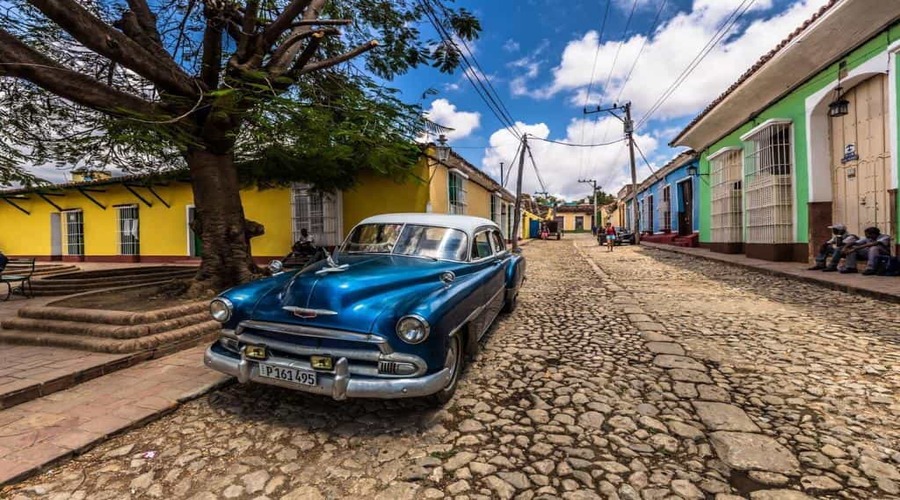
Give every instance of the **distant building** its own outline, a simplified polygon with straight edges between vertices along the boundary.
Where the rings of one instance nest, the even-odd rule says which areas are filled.
[[[639,227],[642,234],[671,234],[677,236],[688,237],[699,231],[699,214],[697,180],[698,157],[692,150],[682,153],[639,184],[637,196],[640,220]]]

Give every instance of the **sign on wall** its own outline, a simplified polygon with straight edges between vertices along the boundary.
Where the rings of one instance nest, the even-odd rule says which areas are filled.
[[[859,157],[855,143],[850,143],[845,146],[844,150],[844,154],[841,160],[842,164],[852,161],[858,160]]]

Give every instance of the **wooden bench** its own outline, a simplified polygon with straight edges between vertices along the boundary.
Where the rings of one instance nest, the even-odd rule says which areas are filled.
[[[35,258],[28,259],[10,259],[0,276],[0,283],[5,284],[7,288],[7,292],[2,301],[7,301],[14,293],[18,293],[27,298],[33,298],[33,291],[31,285],[31,279],[35,270]]]

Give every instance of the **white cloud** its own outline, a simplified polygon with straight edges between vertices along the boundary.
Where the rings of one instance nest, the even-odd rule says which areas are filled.
[[[481,114],[477,112],[458,111],[456,106],[452,104],[446,99],[436,99],[425,112],[428,119],[440,125],[454,129],[446,134],[447,140],[452,140],[464,138],[468,136],[476,129],[480,126],[480,120]]]
[[[600,45],[593,80],[591,103],[633,101],[637,119],[649,109],[690,63],[743,0],[695,0],[690,12],[680,12],[662,24],[650,37],[642,53],[645,36],[637,33],[626,40],[609,40]],[[762,15],[750,24],[740,23],[731,28],[730,35],[716,46],[658,110],[653,117],[662,119],[694,114],[703,108],[729,86],[760,57],[771,49],[824,4],[828,0],[799,0],[785,10],[773,15]],[[598,49],[598,33],[591,31],[568,43],[562,54],[558,65],[553,70],[553,82],[546,87],[535,89],[520,84],[517,95],[528,95],[535,98],[549,98],[561,92],[570,92],[570,103],[580,106],[584,105],[587,87],[592,83],[591,72]],[[772,0],[756,0],[751,10],[764,12],[772,8]],[[626,84],[626,79],[639,52],[640,58]]]
[[[514,40],[513,39],[509,39],[503,44],[503,49],[508,52],[515,52],[519,50],[520,48],[520,44]]]
[[[624,141],[613,145],[590,148],[574,147],[537,140],[551,138],[551,130],[545,123],[527,124],[517,122],[518,129],[530,136],[529,145],[547,190],[556,195],[571,199],[585,196],[590,190],[586,184],[578,183],[579,178],[595,179],[605,191],[614,193],[623,185],[630,182],[629,159]],[[607,117],[597,121],[581,119],[572,119],[566,129],[564,137],[552,140],[573,144],[599,144],[607,130],[622,130],[622,123],[614,117]],[[520,143],[507,129],[499,129],[490,136],[490,149],[486,150],[482,162],[482,168],[499,180],[499,162],[503,162],[508,168]],[[530,194],[541,189],[530,160],[526,155],[523,191]],[[656,151],[660,142],[650,135],[635,134],[635,140],[648,157]],[[650,173],[638,156],[638,181]],[[516,174],[516,164],[506,185],[512,192],[515,188]],[[617,134],[610,132],[608,142],[621,137],[621,132]]]

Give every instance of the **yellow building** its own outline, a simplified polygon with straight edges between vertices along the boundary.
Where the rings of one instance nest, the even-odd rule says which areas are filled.
[[[562,205],[557,207],[555,219],[562,223],[562,228],[564,232],[590,232],[592,227],[595,227],[593,214],[593,204],[580,204],[578,205]]]
[[[0,248],[8,257],[35,257],[42,260],[113,262],[171,262],[199,256],[201,246],[190,228],[194,213],[191,185],[176,178],[163,181],[147,176],[134,175],[119,177],[73,175],[73,182],[50,187],[0,190]],[[264,225],[266,233],[251,240],[253,256],[261,261],[285,256],[302,229],[306,228],[319,246],[336,246],[356,223],[371,215],[395,212],[426,212],[476,215],[494,220],[509,234],[514,204],[513,196],[487,175],[454,153],[446,162],[437,161],[430,146],[405,182],[399,183],[372,173],[362,173],[356,186],[348,190],[331,193],[316,192],[300,182],[289,187],[243,189],[241,194],[246,218]]]

